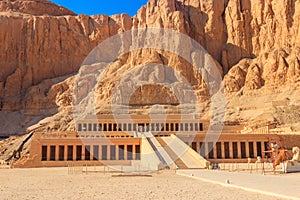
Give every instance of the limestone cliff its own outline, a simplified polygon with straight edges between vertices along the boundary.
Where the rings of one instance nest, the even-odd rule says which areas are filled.
[[[70,11],[45,0],[41,1],[0,1],[0,82],[0,117],[3,122],[2,129],[4,134],[8,130],[12,135],[35,123],[40,119],[55,113],[59,110],[56,101],[56,96],[65,92],[66,87],[61,85],[55,86],[53,85],[60,82],[77,72],[84,59],[88,54],[98,43],[111,36],[131,28],[131,17],[125,14],[112,16],[100,15],[93,16],[77,15]],[[11,128],[11,121],[14,121],[15,126],[20,128]]]
[[[0,1],[0,110],[0,119],[13,112],[22,116],[17,122],[24,128],[36,123],[38,119],[55,114],[56,125],[54,120],[46,120],[43,124],[52,123],[51,128],[56,129],[67,129],[71,127],[70,107],[74,76],[70,77],[77,72],[83,60],[95,46],[107,38],[116,34],[133,28],[154,27],[169,28],[183,33],[191,37],[201,44],[212,56],[222,69],[225,87],[228,95],[228,119],[235,121],[241,121],[254,120],[247,114],[242,114],[234,108],[238,105],[242,111],[244,104],[236,102],[245,97],[253,97],[270,93],[269,88],[284,87],[277,92],[284,95],[284,88],[291,87],[296,91],[299,87],[300,60],[299,56],[300,40],[300,0],[181,0],[151,0],[138,11],[137,15],[132,18],[126,14],[110,16],[98,15],[94,16],[76,15],[70,11],[44,0],[20,1]],[[108,100],[110,91],[119,74],[115,74],[116,69],[123,67],[124,70],[129,70],[142,63],[151,62],[166,64],[183,73],[197,90],[197,96],[203,100],[206,94],[201,78],[195,75],[188,64],[178,56],[158,51],[141,50],[124,56],[113,63],[110,70],[106,71],[106,81],[99,84],[98,98],[99,102]],[[148,86],[136,93],[132,104],[140,104],[140,96],[152,94],[157,97],[152,87]],[[297,95],[293,95],[290,102],[297,102]],[[287,97],[279,95],[278,101]],[[276,113],[271,107],[267,112]],[[65,123],[60,123],[60,119],[65,119]],[[149,105],[157,100],[150,100]],[[253,105],[252,110],[259,106]],[[171,101],[176,104],[176,100]]]
[[[85,15],[75,16],[66,15],[62,16],[39,16],[17,15],[4,13],[0,14],[0,38],[1,43],[0,56],[0,64],[1,68],[0,75],[0,109],[4,111],[17,111],[22,109],[27,114],[39,114],[27,107],[26,98],[32,89],[28,88],[39,85],[45,80],[68,75],[76,72],[79,68],[81,63],[88,54],[99,42],[120,31],[131,28],[130,17],[125,15],[110,17],[103,15],[90,17]],[[36,106],[37,111],[44,106],[32,105],[33,101],[30,106]],[[124,19],[130,23],[123,24]],[[50,83],[48,88],[54,83]]]
[[[0,1],[0,12],[14,12],[27,14],[32,15],[49,15],[53,16],[72,15],[76,15],[73,12],[63,7],[57,5],[47,0],[4,0]]]

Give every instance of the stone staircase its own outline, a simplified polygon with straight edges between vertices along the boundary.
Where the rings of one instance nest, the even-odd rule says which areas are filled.
[[[157,139],[158,141],[168,154],[174,162],[179,169],[188,169],[188,168],[185,164],[176,154],[166,143],[161,137],[158,137]]]
[[[162,137],[156,137],[150,132],[145,132],[142,134],[144,145],[148,145],[147,152],[143,153],[144,156],[150,155],[149,152],[153,156],[155,156],[155,160],[158,161],[159,168],[164,168],[177,169],[175,168],[184,169],[204,169],[208,167],[209,162],[202,157],[189,146],[186,144],[175,135],[166,136]],[[154,157],[149,158],[147,162],[154,163],[150,159],[154,159]]]

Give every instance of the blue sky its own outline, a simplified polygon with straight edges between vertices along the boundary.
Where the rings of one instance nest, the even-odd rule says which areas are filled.
[[[107,1],[101,0],[89,0],[85,1],[79,0],[49,0],[57,4],[65,7],[69,9],[78,14],[85,14],[89,15],[98,14],[104,14],[109,15],[125,13],[129,14],[131,16],[136,15],[137,11],[141,6],[146,4],[148,0],[105,0]]]

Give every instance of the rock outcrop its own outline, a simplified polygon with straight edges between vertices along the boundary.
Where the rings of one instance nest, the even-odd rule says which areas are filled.
[[[248,91],[260,89],[263,87],[272,88],[272,87],[279,88],[283,86],[288,86],[295,89],[297,88],[297,83],[299,83],[300,67],[300,61],[299,57],[300,49],[299,47],[288,49],[275,49],[260,55],[254,59],[245,59],[240,61],[237,65],[233,66],[229,72],[225,77],[224,82],[228,93],[232,93],[237,92],[241,90]]]
[[[1,40],[0,61],[1,68],[0,77],[0,98],[1,110],[6,111],[16,111],[22,109],[26,110],[27,108],[23,101],[26,96],[29,88],[33,86],[38,86],[42,81],[63,76],[69,75],[77,71],[87,54],[101,41],[121,31],[126,30],[131,28],[130,18],[128,15],[124,15],[109,17],[102,15],[91,17],[83,15],[77,16],[61,16],[57,17],[51,16],[25,16],[23,15],[11,17],[3,14],[0,17],[0,42]],[[36,109],[43,109],[38,105]]]
[[[124,14],[111,16],[99,15],[92,16],[78,15],[64,8],[45,0],[12,1],[6,0],[0,2],[0,108],[1,112],[17,112],[26,118],[21,126],[26,128],[28,123],[33,121],[27,117],[44,117],[58,113],[58,121],[70,114],[74,75],[89,52],[98,44],[113,35],[135,28],[155,27],[166,28],[178,31],[191,37],[199,43],[210,53],[221,70],[230,103],[234,108],[235,102],[230,100],[255,93],[261,95],[268,94],[269,88],[284,87],[291,87],[296,90],[299,86],[300,60],[300,0],[263,0],[151,0],[139,10],[136,16],[132,17]],[[197,97],[205,101],[207,92],[201,78],[196,76],[187,62],[175,55],[160,51],[140,50],[121,57],[111,65],[111,69],[106,72],[106,81],[99,83],[97,98],[99,102],[108,102],[111,90],[121,74],[115,73],[117,69],[130,70],[140,64],[153,62],[171,66],[182,73],[197,91]],[[132,105],[142,103],[139,97],[151,94],[155,96],[164,91],[164,89],[158,90],[156,95],[152,86],[142,87],[132,100]],[[231,120],[242,120],[243,116],[233,112]],[[164,101],[171,97],[173,104],[177,103],[171,94],[163,97]],[[145,102],[150,105],[158,102],[156,98]],[[65,128],[69,128],[72,119],[68,119]]]
[[[27,14],[32,15],[39,15],[37,16],[44,15],[56,16],[69,15],[76,15],[75,13],[61,6],[59,6],[47,0],[4,0],[0,1],[0,12],[14,12]]]

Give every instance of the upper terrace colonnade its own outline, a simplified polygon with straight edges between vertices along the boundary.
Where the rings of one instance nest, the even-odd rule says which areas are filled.
[[[83,132],[132,132],[136,131],[141,132],[146,132],[150,131],[155,133],[156,132],[176,132],[180,131],[189,132],[197,132],[206,130],[209,126],[209,122],[200,120],[199,116],[195,115],[156,115],[152,116],[144,115],[130,115],[129,119],[127,115],[120,115],[115,117],[112,115],[100,115],[100,116],[88,118],[83,119],[76,122],[77,131],[82,133]]]

